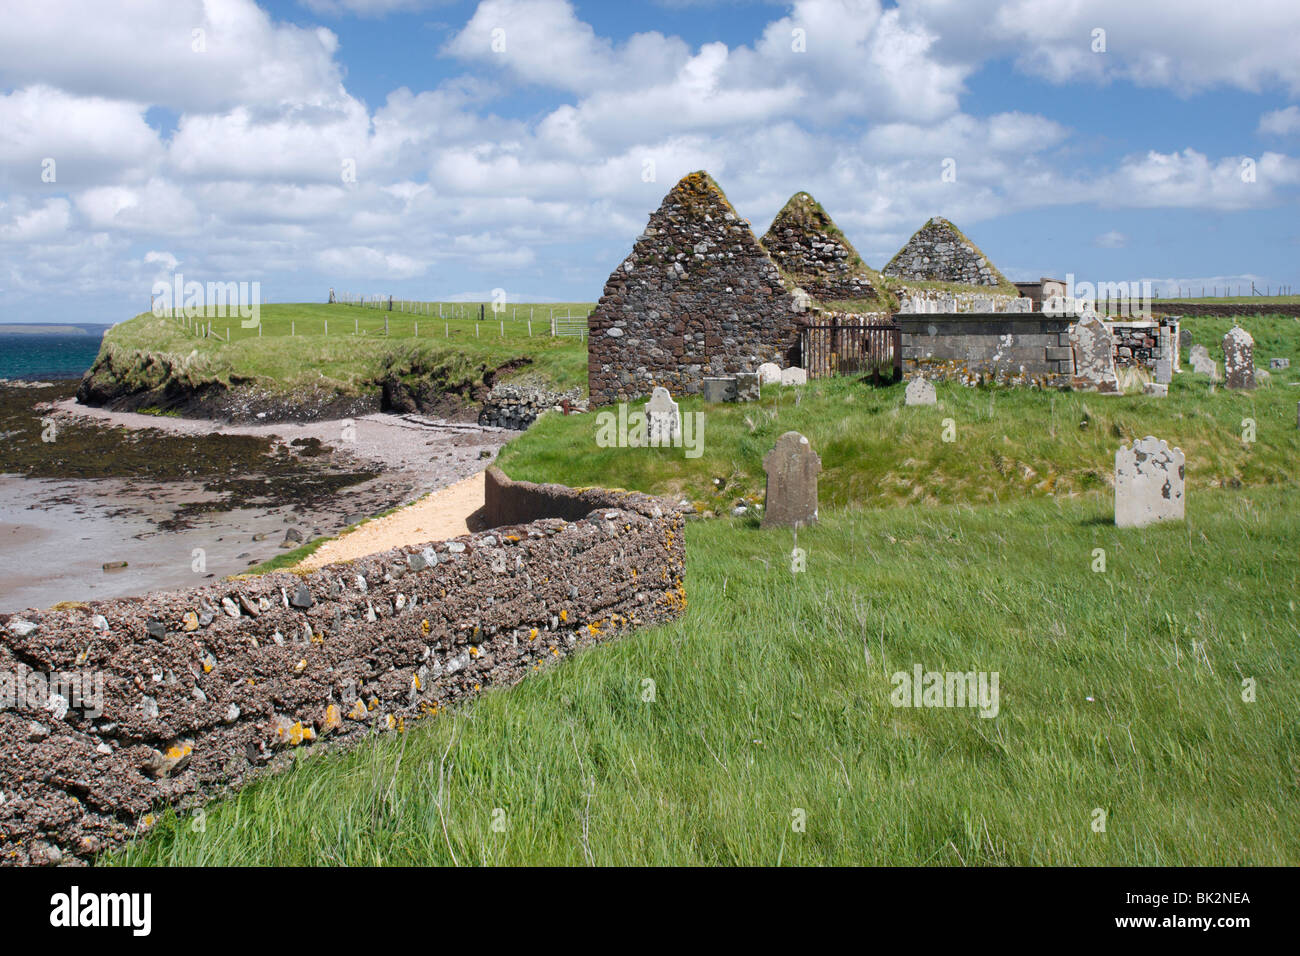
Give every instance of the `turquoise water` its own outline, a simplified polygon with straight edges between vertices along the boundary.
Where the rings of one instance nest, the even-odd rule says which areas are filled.
[[[60,333],[46,334],[25,333],[21,334],[7,333],[0,325],[0,378],[46,380],[79,378],[91,366],[98,352],[103,332],[94,332],[79,334]]]

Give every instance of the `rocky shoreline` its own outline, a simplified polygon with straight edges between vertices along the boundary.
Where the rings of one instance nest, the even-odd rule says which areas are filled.
[[[76,382],[0,387],[0,609],[8,611],[60,602],[111,597],[195,584],[246,570],[314,538],[328,536],[481,471],[512,433],[468,424],[448,425],[368,412],[345,418],[250,424],[82,407],[73,400]],[[305,414],[323,414],[324,405]]]

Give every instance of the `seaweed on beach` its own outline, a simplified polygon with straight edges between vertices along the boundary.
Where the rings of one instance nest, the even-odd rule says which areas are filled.
[[[341,490],[379,476],[378,470],[328,467],[330,448],[314,440],[293,447],[266,437],[233,434],[179,435],[156,429],[135,430],[52,415],[50,403],[71,397],[75,392],[75,382],[41,387],[0,387],[0,472],[35,478],[68,479],[125,479],[144,482],[197,481],[217,499],[185,506],[178,516],[232,510],[253,503],[265,506],[314,504],[337,494]]]

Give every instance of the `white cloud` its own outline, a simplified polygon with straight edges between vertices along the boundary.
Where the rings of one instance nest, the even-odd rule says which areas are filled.
[[[1115,230],[1111,230],[1095,237],[1094,242],[1095,245],[1102,248],[1123,248],[1127,243],[1128,237],[1122,232]]]
[[[388,279],[402,279],[416,277],[426,272],[430,264],[400,252],[382,250],[367,246],[349,246],[345,247],[332,247],[322,250],[316,257],[319,265],[330,274],[345,278]]]
[[[239,105],[295,103],[316,104],[330,101],[341,90],[341,72],[333,59],[338,39],[330,30],[277,23],[251,0],[138,0],[114,4],[100,0],[60,0],[7,5],[0,37],[0,85],[46,84],[80,96],[95,96],[164,106],[178,110],[222,110]]]
[[[49,200],[43,206],[14,216],[12,222],[0,224],[0,241],[28,242],[62,236],[67,230],[70,219],[70,203],[62,197]]]
[[[431,7],[438,0],[298,0],[302,6],[318,14],[336,16],[351,14],[361,17],[383,17],[393,13],[417,11]]]
[[[1223,86],[1255,92],[1277,87],[1300,93],[1300,60],[1294,55],[1298,16],[1291,0],[1267,0],[1246,4],[1227,4],[1217,0],[1090,0],[1086,3],[1055,0],[898,0],[902,20],[940,34],[939,50],[957,62],[978,62],[1009,55],[1022,70],[1057,83],[1078,80],[1098,82],[1120,79],[1186,94]],[[1094,52],[1094,30],[1105,30],[1105,52]]]
[[[0,169],[6,170],[16,182],[30,186],[73,185],[120,175],[129,170],[148,171],[160,161],[164,151],[157,135],[144,120],[145,105],[90,96],[77,96],[42,85],[32,85],[0,96]],[[52,160],[53,184],[45,174],[48,160]]]
[[[1300,133],[1300,106],[1293,105],[1288,107],[1263,114],[1259,122],[1258,131],[1263,134],[1286,136]]]

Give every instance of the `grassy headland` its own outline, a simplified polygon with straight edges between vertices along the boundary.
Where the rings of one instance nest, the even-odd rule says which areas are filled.
[[[476,322],[477,307],[462,303],[441,304],[448,317],[438,319],[438,303],[420,303],[421,314],[402,310],[392,312],[346,305],[287,304],[261,306],[259,327],[244,328],[239,316],[185,319],[142,314],[112,328],[106,335],[90,381],[104,393],[149,394],[172,400],[214,388],[249,387],[277,395],[300,391],[351,397],[377,393],[383,381],[425,380],[447,394],[466,396],[497,378],[528,377],[558,390],[586,386],[586,347],[578,338],[549,335],[549,313],[585,316],[590,306],[580,304],[537,306],[529,335],[527,306],[509,307],[504,315]]]

